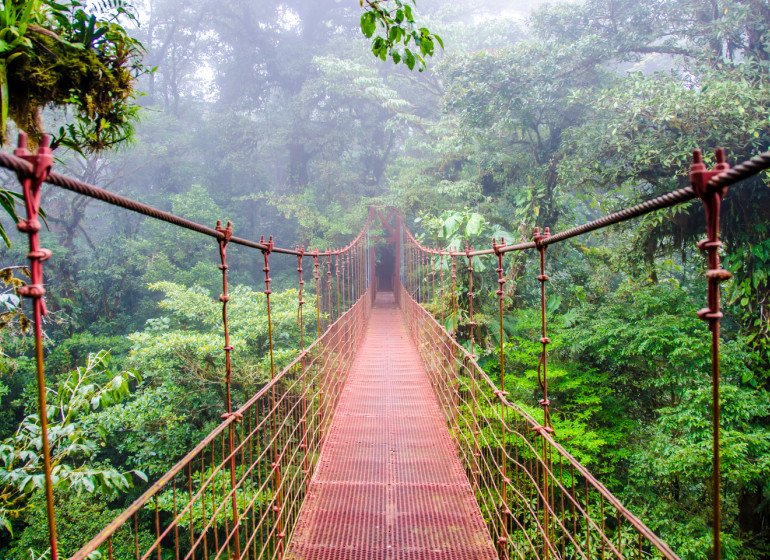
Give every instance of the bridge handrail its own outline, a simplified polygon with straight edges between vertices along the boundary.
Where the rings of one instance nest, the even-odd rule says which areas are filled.
[[[226,418],[166,473],[155,482],[126,509],[75,554],[69,560],[84,560],[94,551],[104,544],[108,537],[148,503],[150,499],[178,474],[208,445],[222,433],[260,399],[264,397],[270,390],[283,381],[289,372],[301,362],[304,357],[317,347],[325,343],[330,333],[347,315],[355,312],[354,305],[347,310],[333,323],[327,327],[320,338],[316,338],[305,350],[301,352],[281,371],[261,388],[232,415]]]
[[[285,381],[289,373],[295,368],[302,365],[303,360],[313,351],[323,347],[338,327],[360,311],[361,306],[367,304],[371,298],[367,291],[331,325],[303,351],[299,353],[286,367],[260,389],[233,414],[226,418],[166,473],[155,482],[126,509],[122,512],[100,532],[72,556],[69,560],[85,560],[95,551],[105,544],[116,531],[127,523],[131,518],[149,505],[155,496],[198,457],[218,436],[222,436],[233,424],[238,422],[259,400],[265,398],[272,390]],[[221,464],[225,464],[230,456],[222,458]],[[239,452],[238,447],[230,455]]]
[[[238,493],[247,493],[245,477],[236,482],[237,453],[243,463],[244,443],[248,441],[250,454],[255,441],[258,448],[265,442],[254,439],[250,432],[244,440],[243,423],[238,437],[235,425],[247,410],[249,423],[261,414],[258,403],[269,393],[273,406],[269,413],[274,435],[268,443],[273,455],[273,463],[269,470],[272,479],[273,506],[278,506],[279,514],[271,530],[268,523],[250,526],[251,539],[267,530],[268,547],[282,546],[282,514],[291,523],[315,461],[309,454],[323,442],[328,415],[337,402],[337,394],[327,394],[330,383],[336,388],[347,370],[360,334],[351,327],[355,321],[364,322],[370,305],[372,263],[369,239],[370,215],[356,237],[343,248],[320,251],[297,246],[293,249],[276,247],[272,236],[259,242],[233,236],[231,224],[208,227],[132,199],[51,171],[54,160],[48,134],[43,136],[35,154],[28,152],[26,134],[21,133],[14,155],[0,152],[0,166],[17,173],[28,215],[16,227],[29,237],[30,283],[18,289],[19,294],[33,301],[38,410],[47,411],[43,349],[42,317],[46,314],[43,262],[52,257],[51,251],[40,246],[39,231],[43,228],[40,217],[41,185],[46,183],[214,238],[219,246],[223,287],[221,302],[225,360],[226,410],[223,421],[173,468],[156,482],[96,539],[109,541],[110,558],[112,554],[111,531],[133,517],[135,526],[139,512],[155,497],[156,539],[150,550],[161,551],[162,542],[175,526],[178,552],[178,518],[161,535],[158,528],[158,498],[160,489],[172,482],[175,509],[177,476],[188,466],[189,502],[182,511],[189,511],[191,536],[194,531],[192,506],[202,504],[204,520],[208,514],[202,488],[212,488],[215,477],[230,474],[231,491],[223,498],[232,502],[232,511],[225,513],[224,501],[214,510],[213,524],[223,515],[226,527],[230,513],[235,521],[239,519]],[[228,287],[226,251],[229,242],[260,250],[264,258],[265,290],[268,330],[271,381],[237,411],[232,412],[231,389],[231,346],[227,317]],[[298,321],[300,333],[300,354],[276,376],[271,322],[269,258],[273,252],[297,257],[298,287]],[[59,555],[56,533],[51,460],[46,413],[40,415],[46,511],[51,559],[57,560]],[[302,261],[312,258],[316,297],[315,305],[318,340],[305,350],[304,339]],[[201,469],[206,465],[209,446],[212,466],[217,455],[224,460],[200,482],[202,491],[192,494],[192,458],[197,455]],[[239,536],[239,523],[234,523],[234,534],[228,534],[226,542],[238,551],[243,535],[250,546],[248,522]],[[299,470],[307,476],[284,481],[280,475],[281,467],[295,468],[294,460],[303,462]],[[280,456],[277,448],[298,437],[304,452]],[[241,463],[240,468],[251,477],[252,495],[254,491],[254,478],[265,474]],[[253,515],[263,505],[252,500],[244,509]],[[281,385],[290,371],[298,376],[288,388]],[[282,492],[288,492],[288,510],[281,514]],[[322,316],[333,322],[322,335]],[[212,524],[204,522],[203,545]],[[320,284],[320,265],[325,265],[325,282]],[[302,401],[301,411],[292,400],[295,396]],[[292,426],[295,420],[303,424],[301,428]],[[310,351],[319,355],[306,360]],[[201,544],[196,541],[192,543],[193,551]],[[308,380],[313,384],[310,391],[305,385]],[[221,453],[215,450],[219,443],[221,439]],[[277,395],[281,409],[275,408]],[[137,532],[136,538],[137,558],[139,544]],[[235,446],[239,436],[243,443]],[[335,284],[336,298],[332,294]]]
[[[604,216],[595,220],[568,229],[541,240],[539,244],[546,246],[588,233],[656,211],[696,199],[700,196],[692,185],[653,198],[649,200]],[[770,151],[759,154],[733,168],[720,172],[709,179],[707,184],[711,188],[723,188],[740,182],[770,168]],[[406,236],[421,249],[434,255],[457,256],[481,256],[537,248],[535,241],[526,241],[511,245],[503,245],[497,248],[473,250],[468,252],[461,250],[456,251],[425,246],[405,227]]]
[[[42,181],[84,196],[100,200],[111,205],[119,207],[218,239],[224,239],[224,234],[216,229],[206,226],[130,198],[55,172],[49,171]],[[271,246],[263,240],[259,242],[235,236],[229,237],[229,242],[264,251],[268,250],[272,252],[309,258],[316,256],[327,256],[340,254],[348,250],[360,240],[366,229],[365,225],[360,233],[347,245],[341,249],[318,251],[307,251],[303,252],[293,249]],[[0,167],[13,171],[21,178],[30,176],[33,172],[33,164],[19,157],[0,151]]]
[[[660,538],[630,511],[597,479],[576,459],[547,432],[541,431],[542,425],[526,411],[506,398],[501,390],[478,364],[475,359],[429,311],[410,297],[408,303],[422,315],[424,319],[430,322],[434,332],[437,328],[441,334],[452,347],[466,362],[471,364],[477,374],[500,401],[502,405],[514,412],[528,423],[530,431],[537,431],[552,449],[556,450],[574,469],[582,475],[591,486],[621,514],[628,520],[631,524],[645,539],[662,553],[664,558],[675,560],[679,558]],[[505,424],[505,420],[493,409],[496,416],[501,423]],[[558,480],[556,473],[548,471],[554,480]]]

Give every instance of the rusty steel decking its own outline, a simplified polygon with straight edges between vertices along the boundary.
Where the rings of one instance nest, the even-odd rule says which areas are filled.
[[[378,294],[363,344],[359,349],[333,421],[286,557],[293,560],[448,559],[497,559],[496,553],[467,478],[460,463],[417,351],[409,337],[400,312],[394,305],[392,294]]]

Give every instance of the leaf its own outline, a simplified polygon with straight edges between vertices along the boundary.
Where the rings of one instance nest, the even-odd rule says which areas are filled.
[[[462,223],[462,214],[458,212],[453,212],[444,220],[442,229],[443,237],[448,238],[454,234]]]
[[[411,70],[414,68],[416,60],[414,55],[411,51],[410,49],[405,49],[405,56],[406,54],[405,62],[408,68]]]
[[[82,480],[83,485],[86,491],[90,493],[92,493],[95,489],[95,485],[92,479],[88,476],[84,476]]]
[[[480,234],[485,222],[483,216],[477,213],[472,213],[470,217],[466,226],[466,237],[470,237],[475,236]]]
[[[555,313],[560,306],[562,302],[562,297],[556,294],[552,294],[546,302],[546,311],[549,315]]]
[[[0,133],[4,134],[7,120],[8,119],[9,103],[9,95],[7,71],[7,62],[3,60],[4,61],[0,61]]]
[[[376,25],[375,14],[372,12],[365,12],[361,17],[360,26],[363,34],[368,38],[372,37],[376,29]]]

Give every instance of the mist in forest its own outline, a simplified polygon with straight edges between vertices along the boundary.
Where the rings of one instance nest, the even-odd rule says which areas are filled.
[[[714,149],[723,146],[733,164],[770,148],[770,7],[749,0],[416,1],[414,30],[425,27],[435,49],[421,61],[408,58],[404,42],[378,52],[379,27],[368,37],[357,0],[294,0],[275,3],[251,0],[107,0],[90,3],[107,10],[126,5],[135,16],[115,15],[144,53],[124,89],[126,112],[114,144],[76,146],[78,90],[65,90],[35,118],[16,120],[34,132],[38,116],[57,143],[54,170],[203,224],[232,221],[234,235],[257,241],[272,236],[277,246],[327,249],[344,246],[362,229],[370,204],[397,207],[411,230],[428,246],[458,248],[531,240],[536,227],[559,231],[687,185],[692,150],[701,148],[710,166]],[[561,443],[685,560],[709,557],[710,519],[707,351],[708,325],[694,315],[705,302],[704,260],[696,244],[703,235],[703,208],[695,201],[548,250],[548,311],[554,423]],[[127,472],[139,467],[156,479],[221,420],[221,269],[216,240],[51,187],[44,187],[42,244],[54,254],[45,264],[47,376],[59,383],[101,350],[113,357],[104,376],[131,369],[145,377],[107,410],[81,412],[82,430],[105,432],[88,457],[64,458],[64,463]],[[724,443],[725,559],[767,559],[770,548],[770,396],[770,242],[767,238],[770,203],[767,176],[758,176],[730,190],[722,215],[724,265],[734,277],[723,285]],[[496,382],[502,338],[510,399],[539,412],[540,301],[539,264],[532,255],[511,253],[504,265],[504,323],[498,321],[496,261],[480,259],[474,278],[476,345],[480,366]],[[29,325],[16,290],[25,277],[27,243],[0,208],[8,244],[0,243],[0,319],[0,440],[21,453],[13,434],[34,412],[34,364]],[[243,344],[235,350],[234,399],[242,403],[270,377],[263,315],[264,261],[261,252],[230,245],[227,256],[234,306],[242,305]],[[21,558],[45,547],[40,494],[3,481],[0,502],[0,557]],[[297,356],[297,259],[270,257],[278,368]],[[94,534],[144,488],[108,495],[64,489],[62,533],[74,543],[82,533]],[[458,342],[468,345],[468,304],[460,298]],[[0,193],[20,191],[15,176],[4,173]],[[458,266],[457,294],[467,295],[466,269]],[[452,302],[445,298],[432,309],[448,317]],[[38,467],[31,458],[5,470]]]

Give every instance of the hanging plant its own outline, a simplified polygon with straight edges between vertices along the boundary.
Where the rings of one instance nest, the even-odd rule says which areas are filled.
[[[4,140],[8,118],[34,138],[43,132],[41,113],[45,107],[72,109],[71,121],[54,134],[54,146],[65,145],[79,152],[97,152],[130,140],[137,115],[134,87],[137,77],[147,69],[140,63],[144,48],[118,22],[118,17],[134,18],[124,0],[104,0],[89,8],[77,0],[70,0],[59,3],[51,0],[4,0],[0,14],[0,122]]]

